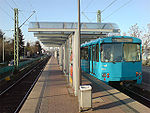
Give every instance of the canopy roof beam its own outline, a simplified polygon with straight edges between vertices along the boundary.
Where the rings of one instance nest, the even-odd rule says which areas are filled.
[[[43,44],[47,47],[60,47],[62,45],[50,44]]]
[[[43,44],[45,42],[48,43],[50,42],[51,43],[55,42],[53,43],[65,43],[65,41],[57,40],[40,40]]]
[[[67,40],[68,38],[55,37],[36,37],[40,40],[43,39],[47,40],[45,39],[54,40],[56,39],[57,40]]]
[[[66,34],[56,34],[44,33],[34,33],[34,37],[43,37],[41,36],[46,37],[68,37],[70,35]]]
[[[45,45],[46,44],[51,44],[62,45],[62,43],[58,42],[41,42]]]

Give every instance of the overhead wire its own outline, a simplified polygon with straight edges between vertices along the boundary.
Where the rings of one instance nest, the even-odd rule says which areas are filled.
[[[14,10],[14,9],[7,0],[5,0],[9,7],[13,10]]]
[[[86,16],[84,12],[80,12],[82,13],[82,16],[83,14],[90,23],[92,21]]]
[[[105,8],[100,12],[102,13],[103,12],[116,2],[118,0],[115,0],[113,1]]]
[[[110,4],[101,11],[101,14],[103,12],[116,2],[118,0],[113,0]],[[96,12],[83,12],[86,13],[98,13]],[[87,6],[85,9],[87,9],[89,7]],[[91,3],[91,2],[90,1],[90,3]]]
[[[101,14],[103,12],[115,3],[117,0],[113,0],[110,4],[101,11]],[[88,8],[89,5],[91,4],[92,0],[91,0],[88,5],[83,11]],[[96,12],[84,12],[84,17],[85,15],[85,13],[98,13]],[[83,13],[83,12],[82,11],[82,13]],[[87,16],[86,17],[87,19]]]
[[[81,13],[82,13],[83,17],[84,15],[86,19],[90,22],[91,22],[89,18],[88,19],[88,15],[87,17],[86,14],[84,12],[90,5],[94,0],[90,0],[90,1],[86,6]]]
[[[90,0],[90,1],[87,5],[83,10],[84,11],[87,9],[94,0]]]
[[[32,8],[30,9],[35,9],[31,3],[30,0],[28,0],[29,6]]]
[[[14,18],[7,12],[0,6],[0,9],[8,16],[14,21]]]
[[[22,14],[23,18],[26,19],[25,15],[23,14],[22,10],[19,9],[20,4],[21,5],[20,3],[17,2],[17,3],[13,0],[12,1],[14,4],[19,10],[17,10],[21,13],[19,14]],[[19,6],[17,5],[19,4]]]
[[[17,4],[19,3],[17,3],[13,0],[12,0],[13,4],[18,8],[19,8]],[[26,18],[20,9],[19,11],[22,15],[24,19]]]
[[[25,20],[26,18],[23,12],[21,11],[23,10],[19,10],[19,11],[22,15]]]
[[[31,12],[36,11],[32,4],[31,5],[31,1],[29,0],[24,1],[27,3],[30,8],[29,8],[28,12]],[[35,19],[37,22],[37,16],[36,13],[38,12],[35,12]],[[28,22],[29,22],[29,21],[28,20]]]
[[[25,21],[27,17],[25,15],[27,14],[23,12],[25,12],[25,11],[21,9],[19,9],[19,12],[22,16]],[[17,3],[13,0],[12,0],[16,7],[18,7],[18,3],[20,7],[22,4],[22,2],[19,3],[18,1]],[[28,1],[23,1],[28,5],[30,6],[28,7],[31,7],[33,6],[29,4],[30,2],[31,1],[26,2]],[[31,12],[30,10],[29,12]],[[33,8],[31,8],[31,9],[32,9]]]
[[[31,0],[28,0],[29,6],[30,4],[31,9],[35,9],[33,10],[36,11],[35,14],[35,21],[37,21],[37,11],[36,10],[33,6],[30,1]]]
[[[17,8],[18,6],[14,0],[12,0],[12,1]]]
[[[131,2],[133,0],[130,0],[128,1],[120,7],[114,11],[104,19],[101,21],[103,21],[108,18],[116,12]]]

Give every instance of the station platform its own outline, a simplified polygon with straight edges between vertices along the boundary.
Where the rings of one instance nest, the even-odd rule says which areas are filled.
[[[74,96],[73,96],[68,87],[66,78],[62,71],[60,69],[56,59],[53,56],[48,62],[42,74],[24,104],[19,113],[78,113],[79,111],[79,107],[78,98]],[[92,106],[93,110],[84,111],[82,112],[95,113],[142,113],[146,113],[150,112],[150,109],[141,104],[115,89],[107,85],[102,82],[98,85],[91,82],[87,79],[82,77],[82,84],[90,84],[92,87]]]

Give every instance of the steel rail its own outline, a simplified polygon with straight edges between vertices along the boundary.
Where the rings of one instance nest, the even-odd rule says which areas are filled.
[[[129,91],[142,98],[145,99],[145,100],[150,102],[150,99],[147,98],[131,90],[127,88],[125,89]]]
[[[22,77],[16,81],[16,82],[11,85],[6,89],[0,93],[0,97],[2,95],[15,85],[24,78],[31,72],[41,64],[42,62],[41,63],[28,72]]]
[[[22,100],[17,108],[14,113],[17,113],[23,104],[30,93],[37,81],[44,69],[46,65],[45,65],[41,71],[38,75],[33,83],[30,88],[27,92],[23,99]]]
[[[125,94],[132,98],[131,93],[138,96],[138,98],[140,98],[146,101],[147,103],[150,103],[150,99],[143,96],[129,89],[127,87],[124,88],[124,91],[122,91],[122,89],[120,89],[119,87],[116,88],[116,87],[114,87],[116,89],[120,91]],[[92,82],[93,82],[98,85],[99,84],[98,81],[95,81],[95,80],[91,79],[91,77],[89,76],[88,77],[87,76],[83,74],[83,76]],[[125,89],[126,91],[129,91],[125,93]],[[136,101],[138,101],[139,102],[139,100],[136,99]],[[126,93],[130,93],[130,94],[126,94]],[[113,86],[112,86],[113,87]],[[141,103],[141,102],[140,102]],[[146,106],[147,106],[147,105]]]

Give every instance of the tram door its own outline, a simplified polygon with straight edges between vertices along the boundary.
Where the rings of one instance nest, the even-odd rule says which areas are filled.
[[[96,45],[93,45],[92,48],[92,73],[95,74],[96,74]]]
[[[89,65],[90,71],[90,73],[93,73],[93,67],[92,54],[92,46],[90,46],[90,50],[89,52],[90,54],[89,59],[90,67]]]

